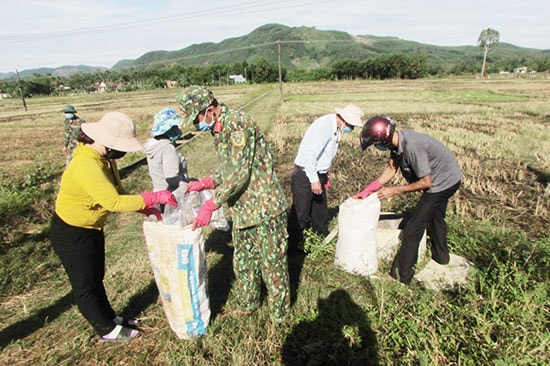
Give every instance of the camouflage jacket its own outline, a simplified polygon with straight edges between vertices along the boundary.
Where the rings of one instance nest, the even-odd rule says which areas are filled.
[[[277,178],[273,166],[273,158],[264,135],[251,117],[244,113],[236,110],[232,110],[222,104],[222,112],[212,131],[217,152],[219,166],[213,177],[216,187],[215,204],[226,202],[230,209],[234,227],[239,229],[253,226],[267,219],[277,216],[287,209],[288,205]]]
[[[68,155],[71,155],[73,150],[78,144],[77,139],[76,141],[78,135],[80,131],[80,125],[86,121],[78,117],[75,119],[77,120],[65,119],[64,124],[64,133],[63,146],[67,148]]]

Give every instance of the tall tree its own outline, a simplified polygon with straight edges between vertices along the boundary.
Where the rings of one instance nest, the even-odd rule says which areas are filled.
[[[500,33],[494,29],[489,28],[482,30],[477,41],[479,46],[483,48],[484,51],[482,69],[481,74],[482,78],[486,77],[486,66],[487,56],[490,50],[498,46],[500,38]]]

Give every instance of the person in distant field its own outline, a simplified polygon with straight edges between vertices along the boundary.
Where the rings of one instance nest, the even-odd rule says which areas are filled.
[[[111,212],[140,212],[147,215],[154,214],[161,220],[161,214],[155,206],[161,204],[178,205],[172,193],[166,190],[155,192],[144,192],[140,195],[130,195],[123,189],[115,159],[120,159],[128,152],[142,150],[142,146],[136,137],[134,122],[125,114],[118,112],[108,112],[97,123],[84,123],[78,137],[79,145],[75,150],[73,158],[63,173],[50,229],[50,238],[54,251],[61,261],[69,278],[78,308],[100,337],[100,342],[122,342],[131,340],[139,336],[135,320],[126,320],[116,314],[109,303],[103,283],[105,268],[105,240],[103,228]]]
[[[64,129],[63,148],[63,152],[66,156],[66,164],[67,166],[72,157],[72,153],[78,144],[77,138],[80,132],[80,128],[81,124],[86,122],[76,115],[77,111],[72,105],[68,104],[61,110],[64,114]]]
[[[447,227],[445,218],[448,201],[460,187],[463,174],[453,153],[440,142],[431,136],[408,129],[396,130],[396,123],[386,116],[373,116],[365,123],[360,136],[362,151],[372,144],[380,151],[390,151],[390,162],[380,176],[354,197],[362,199],[377,191],[378,199],[389,199],[398,194],[419,191],[423,192],[411,216],[405,224],[401,246],[389,275],[403,283],[409,284],[413,278],[415,265],[417,261],[419,244],[426,229],[428,234],[433,260],[442,265],[449,263],[450,256],[447,244]],[[408,183],[401,186],[383,187],[396,175],[398,168]]]
[[[216,188],[214,197],[204,203],[200,209],[193,224],[193,229],[209,224],[212,213],[224,203],[228,204],[233,221],[232,234],[234,249],[233,266],[236,282],[237,307],[225,314],[246,314],[255,310],[260,306],[261,284],[262,278],[267,287],[271,321],[275,323],[280,323],[286,320],[290,305],[289,277],[286,254],[286,210],[288,206],[273,167],[273,158],[265,137],[253,119],[248,115],[218,102],[210,90],[198,86],[191,86],[183,89],[176,99],[183,112],[184,126],[194,125],[196,129],[211,132],[219,161],[218,169],[211,177],[189,182],[189,192]]]
[[[172,192],[178,188],[180,183],[189,181],[187,165],[187,162],[183,155],[175,148],[175,142],[182,137],[182,131],[179,126],[183,122],[173,108],[166,108],[156,113],[154,117],[154,123],[151,132],[152,138],[148,139],[144,145],[144,149],[147,159],[149,174],[152,179],[153,187],[153,191],[168,190]]]
[[[291,177],[291,187],[293,199],[287,227],[289,238],[289,254],[301,253],[303,244],[303,231],[310,222],[313,231],[322,236],[328,235],[328,212],[326,192],[330,186],[329,171],[338,149],[341,133],[349,133],[356,127],[363,127],[363,113],[362,109],[352,104],[348,104],[345,108],[335,108],[335,113],[322,116],[313,121],[303,136],[295,161],[295,165]]]

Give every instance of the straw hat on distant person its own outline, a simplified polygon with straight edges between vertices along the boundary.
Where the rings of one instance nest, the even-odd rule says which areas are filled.
[[[95,141],[109,148],[120,151],[125,152],[141,151],[143,147],[136,137],[136,132],[135,125],[132,119],[124,113],[118,112],[107,112],[98,122],[82,124],[81,129],[85,134]]]

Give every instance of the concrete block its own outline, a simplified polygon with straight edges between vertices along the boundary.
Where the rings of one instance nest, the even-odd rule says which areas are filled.
[[[377,231],[377,257],[379,261],[393,261],[401,243],[403,222],[404,217],[403,215],[390,212],[382,212],[380,215]],[[418,253],[418,262],[424,259],[426,252],[426,233],[425,231],[420,243]]]
[[[450,256],[450,262],[446,265],[441,265],[432,260],[430,260],[427,264],[414,278],[424,284],[426,288],[436,291],[443,290],[454,290],[465,285],[470,278],[477,275],[476,269],[473,263],[462,257],[451,253]]]

